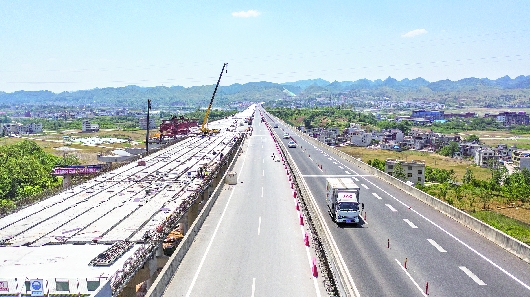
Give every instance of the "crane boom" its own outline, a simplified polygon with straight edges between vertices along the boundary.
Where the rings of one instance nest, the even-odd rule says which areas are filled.
[[[208,121],[209,114],[211,110],[216,92],[219,86],[222,75],[228,63],[224,63],[218,80],[213,93],[208,107],[204,118],[203,123],[201,127],[201,131],[204,133],[208,133],[210,132],[206,126]]]

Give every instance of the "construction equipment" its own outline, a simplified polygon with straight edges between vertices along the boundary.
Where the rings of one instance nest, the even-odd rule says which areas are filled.
[[[194,127],[198,127],[197,119],[193,119],[185,118],[182,116],[179,117],[173,116],[167,120],[163,120],[160,126],[160,130],[159,137],[161,140],[166,137],[173,138],[179,135],[186,135],[190,133]]]
[[[211,99],[204,118],[203,123],[200,129],[200,131],[204,134],[219,133],[219,129],[211,129],[213,130],[208,129],[207,125],[209,113],[210,113],[215,95],[219,85],[223,72],[225,72],[225,69],[228,64],[229,63],[224,63],[218,80]]]

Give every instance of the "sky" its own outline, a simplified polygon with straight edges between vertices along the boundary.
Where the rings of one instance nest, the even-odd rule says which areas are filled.
[[[430,81],[447,79],[454,80],[470,77],[495,79],[507,75],[513,78],[520,75],[530,75],[530,7],[528,1],[422,0],[415,1],[371,0],[336,0],[332,1],[300,0],[279,1],[193,0],[154,1],[50,0],[16,1],[4,0],[0,2],[0,92],[48,90],[57,92],[132,85],[148,87],[161,86],[195,86],[216,84],[224,62],[228,63],[227,72],[222,78],[221,85],[262,81],[281,83],[320,78],[330,81],[353,81],[364,78],[373,80],[391,77],[398,79],[422,77]]]

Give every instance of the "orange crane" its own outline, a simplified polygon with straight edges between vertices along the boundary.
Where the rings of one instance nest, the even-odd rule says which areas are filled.
[[[203,134],[218,133],[219,133],[219,129],[214,129],[210,130],[207,126],[209,114],[211,110],[215,95],[219,85],[223,72],[225,72],[225,68],[227,67],[228,63],[224,63],[218,80],[211,99],[204,118],[202,125],[200,129]]]

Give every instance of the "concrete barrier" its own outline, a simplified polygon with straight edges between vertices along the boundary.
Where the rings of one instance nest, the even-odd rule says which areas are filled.
[[[202,210],[189,229],[175,251],[174,252],[145,296],[150,297],[155,297],[162,296],[185,255],[191,246],[196,236],[214,204],[219,196],[224,185],[221,181],[216,187],[210,199],[206,203]],[[226,176],[233,168],[237,159],[238,154],[241,150],[243,143],[241,143],[238,149],[234,154],[234,156],[229,166],[220,180],[224,180]]]
[[[341,151],[327,145],[299,131],[294,127],[274,117],[276,121],[280,121],[285,125],[290,126],[300,137],[328,152],[332,152],[339,156],[343,159],[364,170],[410,195],[448,216],[503,248],[528,263],[530,263],[530,246],[514,238],[499,230],[494,228],[445,202],[440,200],[381,171]]]

